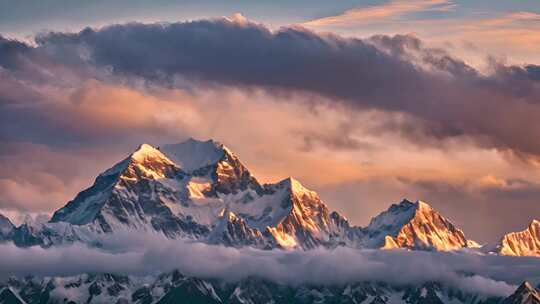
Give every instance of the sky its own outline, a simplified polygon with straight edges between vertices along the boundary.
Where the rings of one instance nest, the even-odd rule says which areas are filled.
[[[540,140],[540,3],[536,1],[452,1],[448,0],[376,1],[236,1],[16,1],[0,1],[0,202],[0,211],[14,218],[24,214],[52,213],[93,182],[95,177],[145,142],[155,145],[180,142],[190,137],[217,140],[230,147],[262,182],[274,182],[292,175],[309,188],[318,192],[329,207],[345,215],[353,224],[366,225],[371,217],[404,198],[425,200],[464,230],[467,236],[481,243],[495,242],[505,233],[524,229],[533,218],[540,218]]]

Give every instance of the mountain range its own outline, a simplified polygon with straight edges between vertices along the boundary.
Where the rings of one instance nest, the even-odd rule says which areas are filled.
[[[95,245],[99,242],[99,236],[120,231],[148,231],[160,233],[171,239],[187,238],[210,243],[236,247],[249,246],[265,249],[288,249],[292,248],[311,249],[321,246],[325,247],[348,246],[356,248],[370,248],[450,251],[465,248],[483,250],[477,243],[467,238],[463,231],[425,202],[404,200],[373,218],[367,227],[354,226],[342,215],[329,209],[316,192],[306,188],[296,179],[288,178],[273,184],[262,184],[229,148],[213,140],[203,141],[190,139],[182,143],[155,147],[144,143],[127,157],[99,175],[93,185],[77,194],[75,198],[56,211],[47,223],[26,222],[16,228],[6,216],[0,215],[0,241],[12,241],[18,246],[38,246],[46,247],[78,241]],[[525,231],[506,234],[493,250],[500,254],[520,256],[540,256],[540,222],[534,220]]]
[[[145,144],[116,164],[97,176],[93,184],[59,209],[45,222],[28,221],[16,227],[7,217],[0,215],[0,242],[11,243],[23,248],[35,246],[47,248],[80,242],[90,246],[101,246],[101,237],[126,232],[158,233],[172,240],[180,239],[234,247],[253,247],[266,250],[307,250],[345,246],[359,249],[448,251],[465,250],[487,254],[519,256],[540,256],[540,222],[534,220],[525,230],[506,234],[496,246],[482,246],[467,238],[464,232],[425,202],[404,200],[391,206],[385,211],[373,218],[365,228],[353,225],[342,215],[329,209],[316,192],[308,189],[293,177],[274,183],[262,184],[229,148],[217,142],[190,139],[182,143],[155,147]],[[257,278],[248,278],[238,282],[190,277],[177,270],[150,278],[144,278],[108,273],[83,274],[69,277],[40,277],[12,278],[0,284],[0,303],[288,303],[401,303],[418,304],[445,303],[490,304],[539,303],[540,293],[528,283],[523,283],[511,296],[487,298],[435,282],[397,286],[379,282],[362,282],[336,286],[319,286],[315,284],[285,285]]]
[[[186,276],[176,270],[159,275],[151,280],[143,278],[135,278],[123,275],[106,273],[102,274],[85,274],[69,277],[38,278],[34,277],[12,278],[0,286],[0,304],[16,304],[39,303],[55,304],[64,303],[104,303],[167,304],[172,303],[207,304],[227,303],[232,304],[261,304],[265,303],[284,304],[334,303],[353,304],[396,304],[400,303],[415,304],[439,304],[450,303],[473,304],[540,304],[540,292],[526,281],[507,297],[487,297],[445,286],[435,282],[428,282],[420,285],[396,286],[374,282],[364,282],[330,286],[307,284],[292,286],[254,278],[249,278],[236,282],[230,282],[211,279],[202,279]]]

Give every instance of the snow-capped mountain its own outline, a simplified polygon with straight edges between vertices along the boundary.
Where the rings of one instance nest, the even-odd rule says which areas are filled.
[[[12,233],[15,227],[11,221],[6,217],[1,214],[0,215],[0,240],[5,240],[11,238]]]
[[[261,184],[231,150],[218,142],[189,139],[185,142],[156,148],[145,143],[123,160],[99,175],[92,186],[81,192],[63,207],[56,211],[48,223],[27,223],[15,228],[5,223],[6,238],[10,238],[19,246],[41,245],[45,247],[61,243],[79,241],[91,244],[97,243],[99,235],[121,231],[141,231],[161,233],[170,238],[187,238],[231,246],[252,246],[260,248],[300,248],[309,249],[319,246],[332,247],[342,245],[354,247],[452,250],[472,246],[461,230],[431,208],[427,203],[404,201],[391,207],[373,220],[367,228],[351,226],[345,217],[336,212],[332,212],[322,201],[317,193],[306,188],[294,178],[288,178],[273,184]]]
[[[261,185],[233,152],[222,144],[212,141],[198,141],[191,139],[186,142],[157,148],[144,144],[126,158],[98,176],[92,186],[81,192],[63,207],[55,212],[49,223],[32,225],[26,224],[15,228],[11,238],[19,245],[35,245],[48,246],[59,243],[77,241],[93,243],[100,234],[129,230],[160,232],[170,238],[189,238],[234,246],[248,245],[263,248],[311,248],[321,245],[333,246],[344,243],[354,244],[362,234],[360,229],[350,227],[346,219],[337,213],[330,211],[316,193],[305,188],[295,179],[289,178],[274,184]]]
[[[182,217],[178,216],[182,207],[181,195],[188,195],[188,193],[178,193],[183,188],[189,188],[189,182],[187,174],[157,149],[144,143],[138,150],[122,161],[104,172],[97,177],[94,185],[78,194],[74,199],[55,212],[51,220],[52,223],[65,222],[78,226],[85,226],[94,233],[108,233],[123,229],[136,230],[154,230],[162,232],[169,237],[182,236],[186,234],[202,234],[207,233],[206,229],[186,216]]]
[[[497,250],[500,254],[504,255],[521,256],[540,256],[540,222],[537,220],[533,220],[525,230],[518,232],[513,232],[505,235],[501,240]]]
[[[0,287],[0,304],[26,304],[26,302],[22,299],[14,292],[8,287]]]
[[[523,282],[514,293],[503,301],[502,304],[540,304],[540,292],[529,284],[528,282]]]
[[[339,285],[325,285],[303,284],[292,286],[255,278],[249,278],[235,282],[231,282],[215,279],[203,279],[186,276],[175,270],[155,277],[134,277],[112,274],[85,274],[69,277],[49,277],[45,278],[29,277],[19,279],[13,278],[4,283],[0,283],[0,303],[41,303],[46,304],[69,303],[133,303],[137,304],[166,303],[174,303],[281,304],[337,303],[366,304],[396,304],[400,303],[417,304],[429,304],[450,303],[459,304],[538,303],[528,301],[537,299],[537,293],[529,284],[524,290],[523,285],[513,295],[506,299],[499,297],[490,297],[472,291],[467,292],[436,282],[396,285],[373,282],[355,282]]]
[[[441,251],[446,251],[475,246],[474,242],[467,240],[463,232],[457,228],[447,219],[441,215],[432,208],[427,203],[420,201],[414,203],[404,199],[401,203],[392,205],[389,209],[372,219],[367,229],[368,233],[366,241],[368,247],[382,248],[386,249],[401,248],[428,250],[433,249]]]

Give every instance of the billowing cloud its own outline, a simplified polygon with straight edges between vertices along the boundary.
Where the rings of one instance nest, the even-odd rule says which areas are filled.
[[[97,30],[88,29],[76,34],[51,33],[37,38],[38,48],[33,48],[11,41],[3,41],[5,52],[15,59],[3,64],[16,78],[21,73],[35,75],[59,72],[49,67],[71,67],[78,77],[94,71],[94,77],[105,77],[109,74],[130,77],[138,77],[165,85],[184,86],[195,81],[240,87],[259,87],[278,92],[303,92],[317,94],[358,109],[373,109],[407,114],[418,128],[399,128],[410,136],[442,139],[460,136],[470,136],[487,146],[529,155],[540,155],[540,146],[528,138],[537,136],[540,131],[536,118],[539,110],[536,101],[540,95],[534,67],[505,66],[494,63],[492,75],[482,75],[473,68],[443,51],[425,48],[419,40],[405,36],[388,37],[380,36],[368,41],[318,34],[299,28],[285,28],[274,33],[261,25],[236,20],[220,19],[218,20],[168,24],[138,24],[116,25]],[[521,132],[526,125],[528,134]],[[41,64],[48,68],[36,68]]]
[[[350,282],[373,281],[384,282],[404,286],[411,284],[435,281],[444,283],[451,287],[488,296],[508,296],[523,279],[538,280],[540,273],[539,260],[532,258],[521,258],[498,256],[485,256],[467,253],[451,253],[361,250],[342,247],[330,250],[326,249],[318,249],[307,251],[286,251],[278,250],[268,251],[249,248],[238,249],[187,241],[166,239],[157,235],[138,235],[126,234],[104,239],[104,248],[98,249],[76,245],[46,249],[35,247],[24,249],[8,244],[0,245],[3,254],[0,264],[3,270],[2,276],[33,274],[39,276],[67,276],[90,272],[108,272],[139,275],[154,275],[161,272],[178,269],[185,274],[205,278],[217,278],[234,281],[253,276],[287,284],[311,283],[320,284],[338,284]],[[506,271],[510,266],[514,271]]]
[[[39,37],[37,52],[47,51],[53,59],[77,62],[82,66],[94,66],[109,70],[114,75],[137,77],[168,85],[185,86],[194,81],[246,88],[252,87],[268,89],[276,93],[303,92],[320,95],[360,110],[371,109],[408,114],[418,127],[412,133],[405,129],[399,130],[410,136],[443,139],[469,135],[485,146],[535,156],[540,154],[540,146],[529,138],[540,135],[540,128],[536,118],[540,111],[537,101],[540,95],[539,85],[530,69],[493,63],[493,73],[485,75],[443,51],[426,48],[416,39],[407,36],[379,37],[374,42],[319,34],[300,28],[284,28],[274,33],[261,25],[225,19],[168,24],[138,24],[116,25],[97,30],[88,29],[76,34],[53,33]],[[529,129],[527,135],[521,131],[525,128]]]
[[[446,1],[389,1],[371,6],[363,6],[351,8],[340,13],[306,21],[301,24],[313,29],[329,31],[356,37],[368,37],[375,33],[388,35],[405,34],[413,34],[431,45],[436,45],[451,51],[478,68],[485,69],[485,58],[494,57],[507,62],[522,64],[529,62],[538,63],[538,57],[540,36],[539,13],[531,7],[531,12],[525,7],[513,7],[513,11],[490,9],[477,11],[465,3],[457,3]]]

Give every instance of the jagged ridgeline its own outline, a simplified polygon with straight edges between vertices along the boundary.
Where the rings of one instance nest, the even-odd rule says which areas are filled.
[[[217,142],[191,140],[181,143],[156,148],[145,143],[131,154],[98,176],[94,183],[54,213],[50,220],[44,223],[28,222],[16,227],[7,217],[0,215],[0,241],[23,247],[39,246],[45,248],[81,243],[91,246],[101,246],[102,237],[123,233],[154,233],[173,240],[188,240],[232,247],[252,247],[268,250],[331,248],[345,246],[354,248],[447,251],[466,249],[483,253],[486,249],[466,237],[465,233],[425,202],[403,200],[372,219],[367,227],[354,226],[342,215],[329,209],[315,192],[306,188],[297,180],[290,178],[271,184],[262,184],[229,148]],[[233,282],[184,276],[178,270],[157,276],[141,277],[118,274],[84,274],[68,277],[39,277],[13,278],[0,283],[0,303],[274,303],[407,303],[411,304],[450,303],[484,304],[493,303],[538,303],[538,291],[528,283],[523,283],[511,297],[487,297],[446,286],[438,282],[397,286],[375,282],[362,282],[328,286],[302,284],[291,286],[255,278]],[[490,246],[491,254],[540,256],[540,223],[534,220],[526,230],[505,235],[497,246]]]
[[[465,233],[424,202],[404,200],[374,218],[367,227],[352,226],[343,215],[332,211],[323,203],[317,193],[306,188],[294,178],[288,178],[273,184],[261,184],[230,149],[218,142],[190,140],[157,148],[144,144],[123,160],[99,175],[92,186],[80,192],[74,199],[58,210],[47,223],[24,223],[16,228],[7,217],[0,215],[0,241],[12,241],[18,246],[50,246],[75,242],[98,245],[100,236],[121,231],[136,231],[157,232],[171,239],[184,238],[210,243],[236,247],[249,246],[265,249],[280,249],[347,246],[355,248],[398,248],[445,251],[480,247],[477,243],[466,238]],[[526,230],[503,236],[499,244],[481,248],[505,255],[540,256],[540,223],[534,220]]]
[[[273,184],[261,184],[230,149],[215,141],[199,141],[190,139],[182,143],[155,148],[145,143],[123,160],[99,175],[92,186],[81,192],[63,207],[56,211],[48,223],[26,223],[16,228],[6,217],[0,215],[0,240],[12,241],[18,246],[40,246],[45,247],[77,241],[95,245],[101,235],[124,231],[148,231],[160,233],[171,239],[184,238],[235,247],[250,246],[266,249],[291,248],[311,249],[320,246],[328,247],[347,246],[358,248],[400,248],[443,251],[480,247],[474,241],[467,239],[464,233],[426,203],[403,200],[374,218],[367,227],[352,226],[343,215],[330,210],[314,191],[308,190],[297,180],[289,178]],[[496,252],[507,255],[540,255],[540,223],[534,220],[526,231],[505,235],[497,246],[491,246]]]
[[[315,192],[307,189],[292,177],[273,184],[261,184],[230,149],[215,141],[199,141],[192,139],[185,142],[156,148],[145,143],[129,156],[98,176],[92,186],[81,192],[62,208],[56,211],[49,222],[37,225],[28,223],[15,228],[6,218],[0,218],[0,237],[5,240],[12,240],[19,246],[39,245],[45,247],[68,242],[80,241],[95,245],[97,236],[118,231],[153,231],[161,233],[169,238],[188,238],[230,246],[251,246],[268,249],[277,248],[296,248],[311,249],[318,246],[331,247],[344,245],[359,248],[396,248],[450,250],[474,246],[474,242],[467,240],[463,232],[425,203],[404,201],[391,207],[385,212],[373,219],[368,227],[354,227],[339,213],[330,211]]]
[[[396,286],[373,282],[354,283],[335,286],[301,285],[291,286],[253,278],[248,278],[238,282],[230,282],[214,280],[206,280],[185,276],[177,270],[150,279],[136,278],[112,274],[85,274],[72,277],[12,279],[0,286],[0,304],[46,303],[50,304],[69,303],[127,303],[146,304],[157,303],[216,304],[220,303],[241,304],[309,304],[313,303],[378,304],[442,304],[447,303],[476,304],[540,304],[540,293],[526,281],[509,297],[487,297],[446,287],[437,283],[426,283],[415,286]]]

